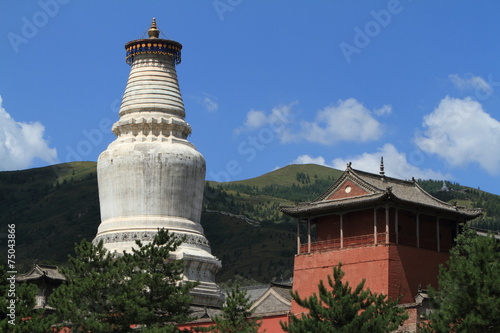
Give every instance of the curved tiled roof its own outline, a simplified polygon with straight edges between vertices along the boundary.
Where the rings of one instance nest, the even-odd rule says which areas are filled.
[[[20,274],[16,277],[16,281],[21,282],[25,281],[34,280],[45,277],[52,280],[56,280],[63,281],[67,279],[64,276],[59,270],[57,266],[49,265],[34,263],[33,267],[26,273]]]
[[[294,206],[281,206],[280,209],[285,214],[295,217],[313,215],[350,209],[354,209],[368,206],[376,204],[390,202],[398,203],[404,206],[420,207],[443,213],[457,214],[467,219],[471,219],[481,215],[481,209],[472,209],[458,206],[444,202],[430,195],[424,190],[414,181],[403,180],[370,173],[358,170],[354,170],[349,165],[347,169],[343,174],[331,187],[315,200],[311,202],[298,203]],[[352,182],[367,192],[367,194],[338,199],[329,199],[330,196],[342,187],[347,180]]]

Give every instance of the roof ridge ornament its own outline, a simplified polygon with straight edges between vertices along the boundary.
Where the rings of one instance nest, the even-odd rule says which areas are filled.
[[[388,198],[392,198],[393,192],[393,186],[387,186],[386,189],[386,194]]]
[[[380,172],[379,172],[381,176],[385,177],[384,164],[383,160],[383,156],[381,156],[380,168]]]

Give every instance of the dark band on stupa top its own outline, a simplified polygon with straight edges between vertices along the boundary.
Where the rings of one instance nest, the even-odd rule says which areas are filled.
[[[179,64],[181,61],[181,53],[182,45],[176,41],[165,39],[160,39],[159,36],[160,32],[157,28],[155,18],[153,18],[151,26],[148,32],[149,38],[130,41],[125,45],[126,53],[126,62],[131,65],[136,55],[145,54],[155,54],[168,55],[172,57],[175,65]]]

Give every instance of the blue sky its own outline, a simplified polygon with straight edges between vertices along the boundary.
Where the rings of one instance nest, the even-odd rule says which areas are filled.
[[[499,1],[282,1],[219,0],[199,1],[124,1],[41,0],[37,1],[1,1],[0,6],[0,99],[0,170],[16,170],[78,160],[94,161],[114,138],[109,128],[118,118],[118,110],[130,68],[125,62],[124,44],[131,40],[145,37],[152,17],[156,18],[163,37],[183,43],[182,62],[177,69],[188,121],[194,129],[190,139],[207,160],[207,179],[222,181],[252,178],[292,163],[316,163],[343,169],[350,160],[354,168],[378,172],[380,156],[384,157],[386,174],[393,177],[445,179],[500,194],[500,44]]]

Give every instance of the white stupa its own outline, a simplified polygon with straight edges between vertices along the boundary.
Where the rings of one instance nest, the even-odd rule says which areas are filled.
[[[183,101],[180,93],[175,66],[180,63],[182,45],[176,41],[159,38],[159,32],[154,18],[147,38],[126,43],[126,62],[132,66],[119,112],[120,119],[114,125],[112,131],[117,137],[99,157],[97,167],[101,220],[94,242],[103,241],[105,248],[120,253],[131,250],[137,239],[146,242],[151,240],[159,228],[164,228],[180,236],[186,236],[186,241],[176,250],[175,257],[183,260],[185,265],[184,278],[191,281],[199,281],[200,285],[193,290],[194,304],[210,306],[219,306],[223,297],[215,281],[215,275],[222,265],[212,253],[200,222],[206,168],[204,158],[187,139],[191,131],[190,125],[184,120],[185,114]]]

